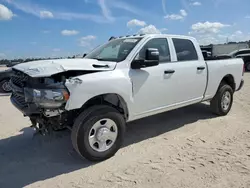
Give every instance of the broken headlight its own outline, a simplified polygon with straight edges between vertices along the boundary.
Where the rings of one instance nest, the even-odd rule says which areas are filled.
[[[38,89],[24,88],[25,97],[25,101],[28,103],[34,103],[43,108],[58,108],[65,104],[69,98],[69,92],[65,89]]]

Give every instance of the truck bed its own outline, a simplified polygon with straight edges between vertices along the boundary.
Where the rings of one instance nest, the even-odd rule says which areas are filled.
[[[218,86],[223,78],[228,75],[231,75],[234,80],[235,84],[235,89],[237,90],[239,87],[241,82],[243,66],[243,62],[241,58],[235,58],[231,59],[211,60],[206,60],[208,75],[207,88],[205,94],[204,99],[207,100],[212,98],[215,94],[218,88]]]

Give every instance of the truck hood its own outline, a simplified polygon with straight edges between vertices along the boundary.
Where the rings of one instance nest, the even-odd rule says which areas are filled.
[[[55,60],[42,60],[23,63],[16,65],[12,68],[23,72],[28,75],[32,77],[47,77],[55,74],[72,70],[101,71],[107,71],[114,70],[116,66],[117,62],[104,61],[100,61],[93,59],[57,59]]]

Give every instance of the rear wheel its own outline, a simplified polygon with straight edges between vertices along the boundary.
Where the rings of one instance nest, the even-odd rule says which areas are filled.
[[[9,85],[9,80],[5,79],[6,80],[2,80],[0,83],[0,93],[10,93],[11,92],[10,83]]]
[[[71,137],[72,143],[74,148],[78,153],[82,157],[84,157],[91,161],[101,161],[107,159],[111,157],[118,151],[122,144],[124,138],[125,128],[125,120],[123,116],[115,109],[109,106],[102,105],[100,106],[93,106],[81,113],[75,122],[72,130]]]
[[[233,101],[233,92],[234,94],[232,87],[226,84],[227,83],[222,83],[216,94],[212,100],[210,101],[210,105],[213,113],[218,114],[216,115],[224,116],[228,114],[231,109]]]

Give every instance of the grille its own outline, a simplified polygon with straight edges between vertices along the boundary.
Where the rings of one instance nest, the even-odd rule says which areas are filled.
[[[14,70],[12,75],[11,78],[12,83],[19,87],[23,88],[25,85],[26,80],[27,82],[28,76],[23,73],[19,71]]]
[[[19,106],[23,108],[28,107],[28,105],[25,101],[25,97],[20,95],[16,93],[13,93],[12,96],[12,98],[18,105]]]
[[[21,89],[22,88],[24,87],[27,80],[28,80],[28,76],[25,74],[19,71],[15,70],[13,70],[11,78],[12,85],[13,84],[17,87]],[[11,98],[12,98],[12,99],[19,107],[24,108],[28,107],[28,105],[25,101],[24,93],[19,91],[20,92],[14,92],[13,90]]]

